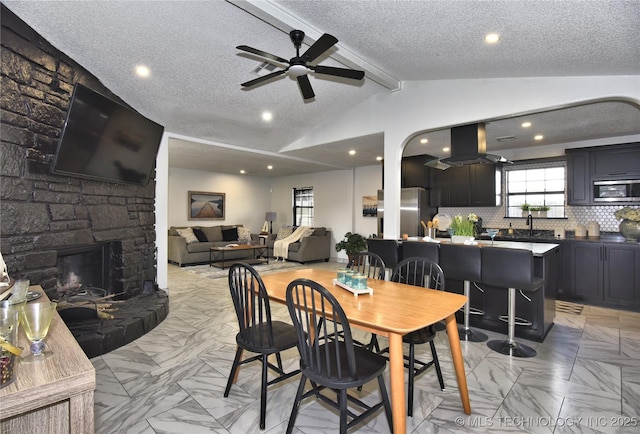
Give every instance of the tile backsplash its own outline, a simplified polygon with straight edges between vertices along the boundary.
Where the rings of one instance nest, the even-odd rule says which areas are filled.
[[[599,205],[595,206],[566,206],[566,218],[534,218],[534,229],[543,230],[563,229],[573,231],[578,224],[583,224],[585,227],[591,221],[596,221],[599,223],[601,232],[618,232],[620,220],[615,218],[614,212],[624,207],[621,205]],[[470,213],[474,213],[481,217],[485,228],[491,227],[502,228],[508,228],[511,222],[513,229],[527,229],[526,218],[506,218],[505,205],[497,207],[480,207],[476,208],[464,207],[443,207],[439,208],[439,214],[447,214],[452,217],[456,215],[466,215]],[[629,206],[632,208],[640,208],[639,206]]]

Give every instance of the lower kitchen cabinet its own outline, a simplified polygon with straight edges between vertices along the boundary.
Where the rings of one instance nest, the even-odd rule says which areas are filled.
[[[565,261],[569,262],[564,266],[565,278],[564,290],[560,297],[567,300],[624,309],[640,310],[640,245],[628,243],[606,243],[572,241],[563,243],[565,250]]]

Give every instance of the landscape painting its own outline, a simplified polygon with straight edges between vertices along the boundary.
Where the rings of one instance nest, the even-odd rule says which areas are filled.
[[[225,210],[225,193],[197,192],[192,192],[188,192],[189,198],[189,220],[224,220]]]

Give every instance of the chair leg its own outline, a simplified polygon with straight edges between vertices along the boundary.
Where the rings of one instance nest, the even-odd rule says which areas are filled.
[[[240,359],[242,354],[242,350],[239,346],[237,349],[229,376],[226,388],[224,393],[224,397],[228,397],[231,388],[233,383],[233,380],[236,374],[236,372],[240,363]]]
[[[268,355],[263,353],[262,358],[262,376],[261,391],[260,414],[260,429],[265,429],[266,412],[267,390],[267,385]]]
[[[378,378],[378,382],[382,400],[384,405],[385,413],[389,426],[391,432],[393,432],[393,427],[392,412],[389,397],[386,388],[383,375],[379,375]]]
[[[347,402],[348,402],[347,395],[347,389],[341,389],[339,394],[340,414],[340,434],[347,434]]]
[[[414,384],[415,370],[414,363],[415,361],[414,344],[410,344],[409,349],[409,355],[408,378],[408,387],[407,410],[407,415],[412,418],[413,415],[413,406]]]
[[[291,434],[293,430],[295,423],[301,400],[303,395],[304,389],[306,382],[306,377],[302,374],[301,377],[298,388],[293,405],[286,432],[287,434]]]
[[[464,306],[464,325],[458,327],[459,335],[461,340],[472,342],[483,342],[488,340],[488,336],[481,332],[473,329],[469,326],[470,310],[470,282],[465,280],[463,286],[464,290],[464,294],[467,298],[467,301]]]
[[[430,346],[433,358],[436,371],[441,390],[444,391],[445,387],[441,369],[440,366],[436,350],[433,340],[431,341],[430,342]]]
[[[284,372],[283,367],[281,356],[279,352],[276,354],[277,365],[281,372]]]

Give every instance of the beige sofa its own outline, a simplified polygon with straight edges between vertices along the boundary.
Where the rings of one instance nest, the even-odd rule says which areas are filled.
[[[176,264],[180,266],[209,263],[210,257],[210,247],[217,247],[224,246],[230,243],[244,243],[259,244],[259,239],[257,234],[250,234],[250,239],[238,239],[236,234],[235,239],[228,239],[233,233],[233,228],[243,227],[240,225],[217,225],[215,226],[190,226],[194,232],[201,231],[195,235],[200,235],[202,241],[187,242],[187,238],[180,235],[177,230],[187,228],[185,227],[171,227],[168,232],[168,261]],[[253,255],[252,251],[240,251],[225,252],[225,260],[230,259],[241,259],[250,257],[246,255]]]
[[[303,263],[323,260],[328,263],[330,257],[332,246],[331,231],[323,227],[317,227],[311,235],[306,237],[301,238],[298,242],[291,243],[288,248],[288,256],[287,260]],[[273,251],[273,247],[277,234],[270,234],[267,240],[267,244],[271,255]]]

